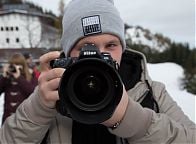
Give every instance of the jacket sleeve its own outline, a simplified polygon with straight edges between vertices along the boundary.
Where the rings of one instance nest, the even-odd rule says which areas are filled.
[[[134,101],[130,98],[128,107],[125,115],[121,123],[118,128],[110,131],[114,134],[127,139],[129,143],[140,144],[145,144],[160,143],[169,144],[173,143],[194,144],[196,143],[195,139],[196,135],[196,125],[185,115],[181,109],[174,100],[170,97],[168,93],[165,89],[164,85],[160,84],[161,83],[156,83],[153,87],[155,92],[156,98],[160,107],[160,113],[156,113],[150,109],[141,107],[138,103]]]
[[[2,76],[0,76],[0,95],[3,91],[4,93],[5,87],[6,87],[10,86],[8,85],[9,83],[9,79],[6,78]]]
[[[50,109],[43,106],[40,102],[38,94],[38,89],[36,88],[29,98],[24,101],[23,102],[19,107],[16,112],[16,113],[6,119],[6,120],[1,128],[0,133],[0,143],[4,144],[5,143],[40,143],[45,135],[51,123],[55,117],[57,113],[55,109]]]

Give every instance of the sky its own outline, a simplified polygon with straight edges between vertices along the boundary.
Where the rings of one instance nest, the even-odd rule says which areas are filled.
[[[187,43],[192,47],[196,47],[195,28],[195,22],[196,24],[195,15],[195,6],[196,6],[195,2],[196,0],[114,0],[115,5],[118,9],[124,21],[125,22],[129,24],[134,26],[139,25],[150,30],[154,33],[161,33],[165,36],[170,38],[173,41],[178,42]],[[58,15],[58,5],[60,0],[25,0],[27,1],[31,1],[43,7],[44,9],[51,10],[56,14]],[[70,0],[63,0],[66,2],[64,3],[69,3]]]
[[[167,90],[171,96],[177,103],[182,109],[187,116],[193,121],[196,123],[196,117],[195,119],[196,114],[195,107],[196,99],[196,95],[191,94],[186,91],[181,89],[180,82],[180,80],[183,76],[183,68],[180,66],[176,64],[172,63],[161,63],[157,64],[148,64],[147,67],[149,71],[149,74],[153,80],[155,80],[161,82],[165,84]],[[4,95],[0,96],[0,123],[1,125],[1,121],[3,112],[4,96],[2,96]],[[168,76],[168,72],[169,70],[170,74]]]

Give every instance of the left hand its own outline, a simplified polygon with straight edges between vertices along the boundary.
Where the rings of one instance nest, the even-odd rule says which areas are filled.
[[[13,72],[12,74],[15,79],[19,78],[21,74],[21,69],[22,69],[24,68],[20,65],[14,65],[16,69],[16,72]]]
[[[128,101],[129,101],[128,95],[126,91],[124,85],[123,88],[123,92],[122,97],[114,113],[111,118],[107,120],[100,124],[106,125],[104,126],[110,127],[114,126],[117,122],[120,122],[123,118],[124,116],[128,105]]]

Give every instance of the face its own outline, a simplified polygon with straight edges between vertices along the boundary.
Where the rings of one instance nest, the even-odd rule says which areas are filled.
[[[103,34],[99,35],[89,36],[82,39],[77,43],[71,51],[70,54],[71,57],[78,57],[81,49],[85,44],[94,44],[100,51],[101,52],[107,52],[111,54],[112,58],[118,62],[120,64],[122,53],[122,46],[120,41],[119,38],[113,35],[107,34]]]
[[[27,63],[30,64],[33,62],[32,57],[28,57],[30,58],[26,59]]]

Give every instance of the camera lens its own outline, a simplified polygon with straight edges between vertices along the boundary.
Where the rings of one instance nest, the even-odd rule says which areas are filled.
[[[119,76],[112,66],[105,62],[100,59],[94,58],[85,58],[78,61],[66,69],[61,79],[59,90],[59,95],[60,99],[59,104],[59,111],[64,115],[66,115],[82,123],[91,124],[96,124],[104,121],[109,118],[110,118],[121,98],[123,89],[121,80]]]
[[[69,89],[70,94],[69,94],[71,102],[77,107],[82,110],[89,111],[96,111],[101,109],[105,107],[109,102],[112,97],[109,95],[111,95],[110,92],[111,87],[108,86],[110,86],[109,81],[106,74],[103,73],[99,68],[92,66],[91,66],[90,70],[88,66],[84,66],[82,69],[78,69],[78,71],[75,71],[70,78],[68,83],[69,83],[68,89]]]
[[[74,84],[74,90],[76,93],[77,98],[82,102],[88,105],[92,105],[100,103],[104,98],[105,94],[105,91],[106,93],[108,88],[107,85],[108,85],[106,80],[103,75],[95,71],[93,72],[84,72],[80,75],[79,75]]]

